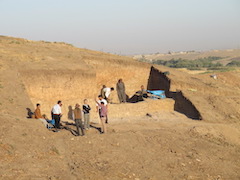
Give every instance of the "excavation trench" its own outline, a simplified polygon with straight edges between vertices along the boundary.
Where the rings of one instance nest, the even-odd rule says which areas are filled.
[[[53,105],[60,99],[64,102],[63,111],[67,118],[70,106],[74,107],[77,102],[81,102],[85,98],[89,99],[89,102],[92,107],[95,107],[95,103],[92,97],[97,95],[98,88],[96,86],[97,82],[108,82],[107,77],[93,71],[67,70],[66,71],[62,70],[60,72],[57,70],[53,71],[43,70],[24,70],[20,72],[21,78],[33,105],[38,103],[42,104],[42,112],[48,115]],[[174,110],[183,114],[192,119],[200,120],[202,118],[199,112],[191,101],[185,97],[181,91],[177,92],[171,92],[170,89],[171,81],[164,73],[153,67],[151,67],[149,78],[147,79],[149,72],[148,68],[140,69],[142,73],[131,74],[124,78],[128,80],[127,84],[132,85],[128,88],[129,92],[136,91],[139,87],[139,83],[143,84],[147,83],[147,90],[164,90],[167,98],[165,101],[156,101],[146,100],[147,103],[134,104],[130,103],[124,104],[118,104],[110,106],[109,116],[119,118],[133,116],[143,116],[147,113],[151,113],[159,111],[159,107],[164,111],[170,111]],[[98,119],[97,113],[92,113],[92,119]],[[120,69],[118,73],[114,76],[116,79],[120,77],[120,73],[122,70]],[[37,86],[32,82],[38,82],[38,86]],[[115,102],[117,102],[117,97],[115,97]],[[110,79],[114,79],[112,76]]]
[[[187,98],[184,95],[181,91],[174,92],[170,91],[171,81],[166,75],[167,74],[160,71],[152,66],[150,72],[147,88],[149,90],[164,90],[167,98],[171,98],[174,99],[175,103],[174,104],[174,110],[185,115],[189,118],[196,120],[202,120],[202,117],[200,113],[192,102]]]

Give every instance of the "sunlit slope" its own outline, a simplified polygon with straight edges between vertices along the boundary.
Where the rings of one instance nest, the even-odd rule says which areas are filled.
[[[88,98],[94,107],[94,98],[98,95],[102,85],[104,84],[110,87],[115,87],[118,79],[122,78],[126,84],[127,94],[131,95],[138,90],[141,85],[146,85],[149,73],[149,65],[144,64],[133,61],[131,58],[93,51],[84,49],[76,48],[71,45],[63,43],[54,43],[41,41],[37,42],[28,40],[1,36],[0,39],[0,51],[1,69],[5,74],[9,71],[14,71],[18,79],[14,78],[14,81],[18,81],[26,91],[32,104],[31,109],[37,103],[42,103],[43,112],[48,114],[53,104],[55,104],[57,100],[61,99],[65,105],[63,108],[66,113],[68,112],[68,106],[74,106],[76,102],[82,103],[83,99]],[[117,96],[115,92],[113,96],[115,103],[117,100]]]
[[[92,107],[95,106],[94,99],[99,93],[102,85],[104,84],[110,87],[115,87],[118,79],[121,78],[125,81],[127,95],[131,96],[143,85],[147,87],[150,70],[150,64],[143,63],[135,61],[131,58],[83,49],[77,48],[65,43],[59,43],[39,41],[39,42],[22,39],[0,36],[0,50],[1,86],[0,90],[3,97],[1,101],[2,107],[1,111],[4,112],[10,111],[12,105],[20,108],[15,113],[22,116],[27,113],[24,108],[28,107],[32,109],[36,103],[41,103],[43,113],[50,114],[51,107],[60,99],[64,102],[63,111],[66,116],[69,112],[69,108],[74,107],[75,103],[82,103],[83,99],[88,98]],[[170,71],[169,77],[171,81],[171,92],[182,91],[187,98],[193,103],[202,115],[204,120],[215,122],[235,122],[240,118],[239,109],[240,82],[239,79],[239,71],[218,73],[218,80],[211,79],[209,74],[200,74],[192,75],[178,70],[160,66],[154,66],[161,71]],[[118,103],[117,94],[115,90],[112,94],[114,103]],[[135,116],[134,111],[129,115]]]

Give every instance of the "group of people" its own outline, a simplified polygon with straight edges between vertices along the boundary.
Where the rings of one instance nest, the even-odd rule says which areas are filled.
[[[82,110],[80,109],[80,105],[78,103],[75,105],[75,109],[73,111],[73,119],[75,120],[76,128],[77,126],[77,131],[78,135],[80,135],[80,131],[81,129],[81,134],[83,137],[84,133],[85,135],[84,130],[86,130],[90,129],[90,112],[91,108],[89,104],[88,105],[88,100],[86,99],[84,99],[84,103],[82,107]],[[82,117],[82,113],[83,111],[83,119]],[[84,119],[84,122],[81,120]]]
[[[73,118],[75,122],[77,129],[78,136],[79,135],[85,135],[84,130],[88,130],[90,127],[90,112],[91,108],[89,104],[87,99],[84,99],[84,103],[82,107],[83,110],[80,109],[80,105],[78,103],[75,105],[75,109],[73,111]],[[61,110],[62,105],[62,101],[59,100],[56,105],[54,105],[51,111],[52,120],[48,120],[48,118],[44,115],[41,114],[41,109],[40,111],[41,106],[40,104],[36,104],[36,109],[34,113],[35,114],[35,118],[39,120],[43,123],[45,127],[55,127],[55,132],[59,132],[61,128],[61,124],[60,121],[63,114],[62,113],[62,108]],[[83,119],[82,116],[82,112],[83,114]],[[84,122],[81,120],[84,119]],[[80,132],[81,129],[81,134]]]
[[[122,79],[119,79],[116,85],[117,95],[118,93],[118,98],[120,103],[125,103],[127,101],[125,89],[125,85]],[[106,87],[106,85],[103,85],[101,90],[100,94],[104,100],[105,99],[106,99],[108,103],[112,103],[112,99],[111,92],[115,90],[114,89],[113,87],[109,88],[111,87]]]
[[[108,103],[112,103],[112,99],[111,92],[115,90],[114,89],[113,87],[110,88],[103,85],[100,94],[96,100],[96,112],[99,113],[101,128],[101,133],[107,133],[107,130],[106,125],[108,122]],[[84,99],[84,103],[81,110],[80,105],[77,103],[75,106],[75,108],[72,113],[73,117],[73,119],[77,128],[77,131],[78,135],[84,135],[86,130],[87,131],[90,127],[90,114],[91,108],[89,104],[87,99]],[[41,105],[39,104],[36,105],[35,116],[35,118],[41,121],[45,126],[46,127],[55,127],[55,132],[56,132],[60,131],[61,127],[60,126],[60,121],[63,114],[62,113],[62,101],[59,100],[56,105],[54,105],[51,112],[52,118],[52,120],[48,120],[46,116],[42,115],[40,109]],[[127,97],[125,91],[125,85],[122,79],[119,79],[116,85],[117,92],[120,104],[121,103],[126,103],[127,101]],[[140,95],[145,95],[145,91],[143,86],[141,86],[141,90],[136,93],[138,93],[142,94]]]

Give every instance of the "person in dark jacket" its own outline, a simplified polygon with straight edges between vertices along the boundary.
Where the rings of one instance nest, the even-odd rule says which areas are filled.
[[[90,128],[90,112],[91,108],[88,103],[88,100],[86,99],[84,99],[83,109],[84,117],[84,129],[87,130]]]
[[[145,89],[143,85],[141,85],[141,90],[136,92],[136,95],[141,96],[143,98],[148,98],[147,90]]]

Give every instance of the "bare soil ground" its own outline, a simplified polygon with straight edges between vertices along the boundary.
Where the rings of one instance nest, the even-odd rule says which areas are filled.
[[[1,179],[111,179],[178,179],[239,179],[240,150],[239,137],[240,137],[239,128],[231,124],[225,125],[208,123],[190,120],[182,115],[175,112],[162,112],[153,114],[152,118],[148,117],[117,119],[110,119],[110,123],[108,126],[108,133],[100,135],[98,130],[99,124],[92,124],[93,128],[86,132],[86,136],[74,136],[70,130],[62,130],[56,133],[44,129],[42,124],[32,119],[22,119],[18,120],[10,117],[1,117],[1,134],[0,174]],[[66,125],[62,123],[70,129],[75,130],[74,125]]]
[[[135,77],[127,82],[128,92],[134,93],[137,87],[143,83],[147,77],[139,78],[144,75],[148,66],[136,64],[132,61],[124,57],[117,57],[87,50],[79,49],[62,44],[22,41],[24,40],[2,37],[0,43],[0,128],[0,179],[13,180],[43,179],[50,180],[76,180],[81,179],[118,180],[122,179],[145,180],[173,179],[200,180],[240,180],[240,98],[240,76],[239,71],[220,73],[217,80],[210,78],[208,74],[191,74],[159,66],[155,66],[163,71],[171,71],[169,77],[172,81],[171,91],[179,89],[192,101],[204,117],[203,121],[195,121],[175,111],[173,99],[157,100],[148,100],[140,103],[121,105],[115,100],[115,104],[110,105],[109,121],[107,134],[99,134],[99,126],[96,112],[92,111],[92,128],[86,132],[86,136],[75,136],[75,127],[73,121],[69,120],[66,111],[62,119],[62,124],[66,128],[57,133],[47,129],[38,120],[25,118],[27,114],[26,107],[34,108],[33,99],[26,88],[26,83],[23,83],[20,72],[24,69],[44,69],[49,68],[54,70],[54,63],[64,61],[61,68],[55,67],[59,70],[65,67],[69,70],[95,68],[94,63],[104,68],[103,62],[108,62],[114,64],[110,67],[127,66],[127,62],[131,61],[128,71],[121,74],[126,78]],[[99,85],[105,80],[111,84],[109,77],[100,74]],[[81,63],[73,67],[73,62],[78,61],[76,57],[82,58]],[[27,56],[28,52],[36,48],[28,60]],[[53,59],[44,57],[44,53],[48,53]],[[38,62],[37,57],[41,57],[45,59]],[[117,77],[121,72],[111,73]],[[19,48],[21,44],[21,51],[14,55]],[[65,62],[66,54],[71,55]],[[44,47],[50,52],[43,52]],[[90,104],[94,107],[93,98]],[[129,72],[131,68],[137,72]],[[38,82],[33,81],[36,85],[38,89]],[[58,55],[60,60],[58,61],[55,55]],[[111,72],[109,68],[104,71]],[[151,117],[145,115],[151,113]],[[58,51],[52,52],[53,48]],[[67,94],[66,99],[71,95]]]

